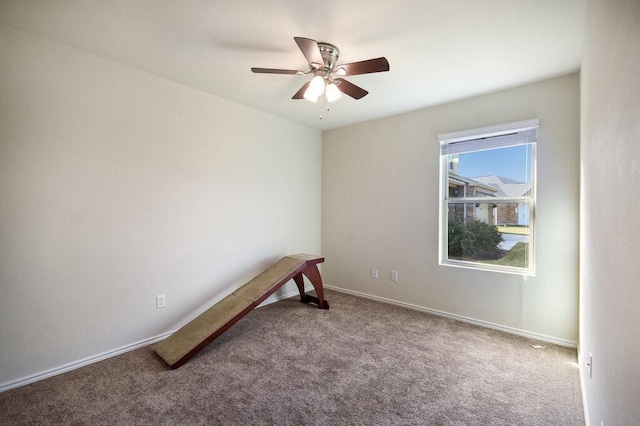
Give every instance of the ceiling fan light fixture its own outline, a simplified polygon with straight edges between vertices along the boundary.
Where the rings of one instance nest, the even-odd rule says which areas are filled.
[[[318,99],[319,96],[312,93],[311,92],[308,88],[303,95],[304,99],[308,100],[314,103],[316,103]]]
[[[324,88],[325,84],[323,76],[316,75],[311,81],[309,86],[305,93],[305,99],[307,94],[312,97],[316,97],[320,96],[324,92]]]
[[[341,92],[335,83],[332,82],[326,86],[326,91],[325,91],[328,102],[332,102],[340,98],[342,93]]]
[[[335,70],[335,74],[339,75],[340,76],[346,76],[347,74],[347,73],[344,67],[340,67]]]

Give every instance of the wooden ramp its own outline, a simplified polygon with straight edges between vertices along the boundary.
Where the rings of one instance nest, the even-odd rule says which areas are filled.
[[[297,285],[303,303],[316,303],[320,309],[328,309],[329,305],[324,299],[322,281],[316,264],[324,262],[324,258],[310,255],[299,254],[284,257],[260,274],[245,284],[236,291],[223,299],[170,336],[154,346],[154,351],[173,369],[178,368],[242,318],[290,280],[294,279]],[[307,277],[314,287],[317,297],[305,294],[303,276]]]

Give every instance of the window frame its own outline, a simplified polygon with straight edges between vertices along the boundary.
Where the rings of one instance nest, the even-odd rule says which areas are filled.
[[[440,165],[440,180],[439,203],[440,216],[439,233],[439,265],[514,274],[528,276],[535,276],[536,263],[535,261],[536,209],[537,131],[539,124],[539,118],[503,124],[437,135],[440,145],[439,161]],[[523,203],[528,204],[529,234],[528,262],[526,268],[498,265],[467,260],[449,259],[448,253],[448,234],[449,206],[453,204],[487,203],[487,199],[491,199],[499,203]],[[490,149],[506,148],[523,144],[530,145],[531,153],[531,187],[529,196],[511,197],[450,197],[449,190],[449,156],[454,152],[459,154]],[[473,149],[464,150],[465,146]]]

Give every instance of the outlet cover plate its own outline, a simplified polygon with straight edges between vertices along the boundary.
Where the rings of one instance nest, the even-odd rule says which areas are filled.
[[[166,307],[166,294],[156,295],[156,308],[158,309]]]

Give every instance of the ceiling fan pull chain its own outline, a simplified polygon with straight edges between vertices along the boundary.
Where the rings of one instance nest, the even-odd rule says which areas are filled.
[[[321,96],[321,108],[323,111],[325,107],[325,103],[326,97],[323,91],[323,93]],[[319,117],[320,120],[324,119],[323,118],[322,112]],[[327,112],[329,109],[327,104],[327,106]]]

